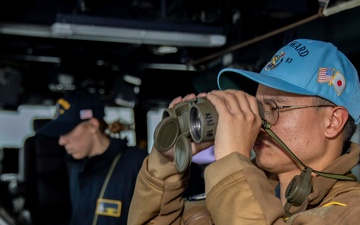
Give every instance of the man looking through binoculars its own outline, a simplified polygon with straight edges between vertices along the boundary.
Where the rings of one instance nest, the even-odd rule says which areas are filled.
[[[218,84],[220,89],[198,95],[192,94],[174,99],[169,108],[198,97],[206,97],[216,110],[218,117],[214,141],[200,142],[191,141],[191,156],[214,144],[215,161],[205,169],[206,198],[202,201],[188,201],[182,198],[182,194],[186,187],[190,171],[186,168],[180,171],[176,165],[176,144],[170,145],[168,150],[160,150],[155,147],[145,160],[137,179],[135,194],[132,200],[128,225],[145,224],[217,224],[354,224],[358,223],[360,195],[360,184],[350,170],[359,162],[360,146],[349,141],[360,121],[360,86],[357,71],[348,59],[332,44],[315,40],[299,39],[289,43],[278,51],[259,73],[229,68],[221,70],[218,77]],[[259,84],[255,97],[243,91],[242,85],[247,85],[243,78],[251,79]],[[252,148],[257,156],[251,161],[250,154]],[[257,102],[261,103],[261,110]]]

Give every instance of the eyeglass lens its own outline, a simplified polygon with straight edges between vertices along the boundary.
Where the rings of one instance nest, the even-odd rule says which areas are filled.
[[[277,122],[278,116],[277,104],[272,100],[271,99],[267,99],[265,100],[264,101],[263,106],[265,119],[269,124],[273,125]]]

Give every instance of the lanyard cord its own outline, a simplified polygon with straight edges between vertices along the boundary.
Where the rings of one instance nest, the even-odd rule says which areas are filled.
[[[113,172],[116,165],[120,158],[122,154],[120,151],[114,159],[110,168],[108,172],[105,180],[102,186],[102,188],[100,193],[99,198],[103,198],[106,188]],[[92,225],[96,225],[97,224],[98,214],[96,212],[97,210],[95,209],[95,213]]]
[[[281,146],[290,156],[293,159],[300,165],[305,168],[309,168],[311,167],[306,166],[301,160],[296,157],[296,156],[283,142],[270,128],[271,126],[267,121],[263,120],[263,128],[267,134]],[[320,176],[333,179],[342,180],[354,181],[355,179],[352,178],[344,175],[332,173],[323,172],[314,170],[311,168],[312,169],[314,173]]]

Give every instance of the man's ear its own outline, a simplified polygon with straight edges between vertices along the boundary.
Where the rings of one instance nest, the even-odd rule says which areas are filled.
[[[93,131],[91,132],[95,132],[99,130],[100,125],[99,120],[95,118],[90,118],[88,122],[89,122],[89,128]]]
[[[332,113],[329,126],[328,127],[326,131],[326,135],[328,138],[332,138],[336,136],[341,132],[347,121],[349,116],[348,112],[345,108],[340,106],[337,106],[332,108]]]

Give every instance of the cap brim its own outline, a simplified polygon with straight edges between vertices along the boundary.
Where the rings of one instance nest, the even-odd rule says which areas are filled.
[[[68,133],[75,128],[77,124],[71,123],[62,122],[58,121],[51,121],[37,130],[36,129],[36,133],[44,136],[53,137],[58,137],[60,136]]]
[[[260,84],[279,90],[291,93],[309,95],[316,95],[300,87],[278,78],[273,76],[263,75],[259,73],[237,69],[229,68],[225,68],[220,71],[218,75],[218,86],[221,90],[230,89],[242,90],[252,95],[256,94],[256,87],[254,92],[254,87]]]

